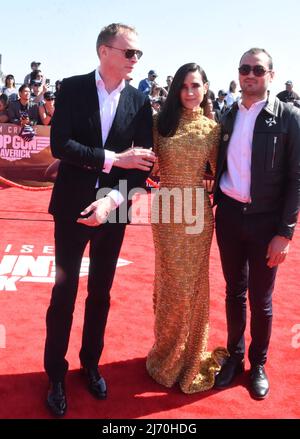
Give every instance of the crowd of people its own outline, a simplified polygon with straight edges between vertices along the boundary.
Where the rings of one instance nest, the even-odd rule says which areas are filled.
[[[17,124],[23,126],[32,127],[37,124],[50,125],[53,115],[55,107],[55,100],[59,92],[61,81],[57,80],[55,83],[55,91],[53,91],[49,81],[39,68],[40,63],[33,61],[31,65],[32,72],[25,76],[23,84],[17,88],[14,75],[10,74],[6,75],[3,86],[0,89],[0,122]]]
[[[216,98],[209,88],[209,81],[204,69],[194,62],[180,66],[174,76],[168,76],[166,87],[159,87],[155,70],[148,71],[148,77],[141,81],[138,90],[129,84],[134,67],[142,55],[136,30],[130,26],[113,23],[101,30],[96,44],[100,65],[94,72],[64,79],[51,124],[51,148],[53,156],[60,160],[49,208],[55,227],[56,277],[46,318],[47,329],[43,364],[49,379],[47,405],[53,415],[63,416],[68,408],[65,380],[68,369],[67,353],[78,286],[81,261],[86,245],[90,244],[90,260],[81,349],[79,353],[80,364],[90,393],[97,399],[105,399],[109,392],[98,366],[103,348],[105,330],[110,304],[110,292],[123,239],[133,192],[143,185],[154,165],[160,171],[160,186],[153,209],[157,219],[153,224],[155,263],[153,303],[155,317],[153,346],[146,359],[146,369],[154,380],[168,388],[178,383],[182,391],[188,394],[213,388],[226,389],[245,368],[246,300],[250,301],[249,392],[253,399],[265,399],[270,387],[265,368],[272,327],[272,297],[278,265],[283,262],[288,254],[300,207],[300,111],[296,108],[298,96],[292,89],[291,81],[287,81],[285,92],[274,98],[268,91],[274,78],[273,59],[264,48],[252,48],[243,53],[238,68],[240,91],[234,80],[227,91],[221,89]],[[209,311],[209,259],[214,223],[226,285],[227,346],[207,351]],[[20,87],[20,97],[9,105],[16,107],[11,120],[21,124],[25,108],[27,121],[38,118],[37,104],[32,101],[40,95],[25,84]],[[210,198],[202,185],[208,163],[215,178],[213,203],[217,205],[215,219]],[[164,205],[163,195],[173,190],[188,196],[189,216],[182,216],[183,204],[174,200]],[[47,121],[49,111],[45,106],[44,115]]]
[[[32,71],[25,76],[23,84],[17,88],[14,75],[10,74],[5,76],[3,87],[0,86],[0,123],[12,123],[24,126],[24,124],[32,126],[37,124],[50,125],[55,108],[55,100],[59,92],[62,81],[56,80],[53,92],[50,86],[50,80],[46,78],[40,68],[41,63],[33,60],[30,65]],[[227,91],[220,89],[216,98],[214,92],[209,89],[204,111],[205,115],[219,123],[223,114],[232,104],[240,99],[241,94],[236,81],[232,80]],[[148,73],[147,77],[140,81],[137,89],[149,97],[153,114],[157,114],[162,108],[166,100],[173,78],[172,74],[167,76],[165,85],[160,85],[157,81],[158,75],[155,70],[151,69]],[[291,103],[300,108],[300,97],[293,89],[293,84],[290,79],[285,83],[286,89],[276,95],[281,101]],[[131,83],[132,79],[130,76],[126,82]]]
[[[238,83],[234,80],[232,80],[227,91],[220,89],[216,98],[214,92],[209,89],[204,111],[207,116],[219,123],[223,114],[230,107],[241,98],[241,92],[238,88]],[[138,89],[143,93],[149,96],[153,114],[157,114],[161,110],[166,98],[174,76],[168,75],[166,79],[166,85],[160,85],[157,81],[158,75],[155,70],[151,69],[148,73],[148,76],[139,82]],[[293,89],[293,82],[289,79],[285,84],[285,89],[277,94],[277,96],[282,102],[291,103],[300,109],[300,97]]]

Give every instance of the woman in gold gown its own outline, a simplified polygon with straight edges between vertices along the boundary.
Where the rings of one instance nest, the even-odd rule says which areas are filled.
[[[205,72],[198,64],[188,63],[179,68],[171,85],[167,99],[161,112],[154,118],[154,140],[160,174],[160,189],[155,198],[152,209],[152,221],[155,255],[154,305],[155,320],[154,331],[155,339],[154,344],[148,355],[146,365],[149,374],[160,384],[169,387],[178,382],[183,393],[192,393],[213,388],[215,374],[219,370],[221,359],[227,355],[225,349],[217,348],[211,353],[207,351],[209,316],[209,257],[214,225],[213,213],[209,197],[203,188],[203,179],[207,163],[215,171],[217,149],[220,133],[219,125],[203,115],[208,82]],[[174,194],[167,200],[167,194]]]

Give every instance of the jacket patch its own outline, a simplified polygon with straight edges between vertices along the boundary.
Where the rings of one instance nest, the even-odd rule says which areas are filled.
[[[270,118],[265,120],[266,123],[268,127],[271,127],[272,125],[276,125],[277,123],[275,119],[275,116],[271,117]]]

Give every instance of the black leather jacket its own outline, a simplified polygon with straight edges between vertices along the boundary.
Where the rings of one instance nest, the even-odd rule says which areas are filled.
[[[251,170],[251,185],[250,190],[251,202],[244,207],[244,213],[249,214],[276,211],[281,215],[278,227],[278,234],[291,239],[296,225],[300,204],[300,111],[294,106],[282,102],[276,98],[268,101],[257,117],[254,128],[252,147]],[[222,129],[220,147],[217,165],[214,204],[217,204],[220,196],[220,179],[227,166],[227,150],[230,138],[233,131],[234,123],[238,109],[237,102],[223,115],[221,122]]]

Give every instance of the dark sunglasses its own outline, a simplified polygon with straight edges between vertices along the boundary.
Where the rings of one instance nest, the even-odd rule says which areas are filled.
[[[144,53],[140,50],[130,49],[122,49],[114,47],[115,46],[106,45],[107,47],[118,50],[124,52],[125,58],[130,59],[134,57],[136,55],[139,60],[143,54]]]
[[[263,76],[268,72],[270,72],[270,70],[266,70],[263,66],[259,65],[252,66],[247,64],[242,64],[238,69],[239,73],[243,76],[245,76],[249,75],[251,71],[253,72],[254,76],[258,77],[262,77]]]
[[[52,101],[56,99],[53,97],[51,98],[45,98],[46,101]]]

